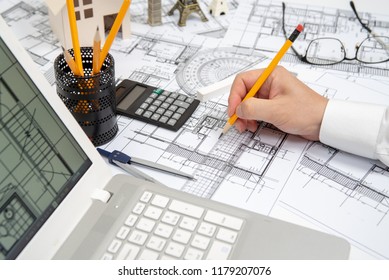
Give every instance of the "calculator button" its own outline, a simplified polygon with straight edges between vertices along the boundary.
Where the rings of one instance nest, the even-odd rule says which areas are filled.
[[[159,95],[164,92],[164,90],[160,88],[158,88],[153,91],[153,92]]]
[[[147,98],[144,102],[150,104],[151,102],[152,104],[153,98],[149,98],[151,97]]]
[[[169,110],[167,110],[164,114],[164,116],[171,117],[173,114],[173,112]]]
[[[171,103],[173,103],[174,99],[170,97],[169,96],[166,100],[166,102]]]
[[[162,101],[158,100],[154,100],[154,102],[152,104],[159,107],[162,103]]]
[[[157,113],[161,115],[165,112],[165,109],[161,108],[158,108],[156,112]]]
[[[164,101],[166,98],[166,96],[165,96],[162,95],[158,96],[157,100]]]
[[[184,114],[185,113],[185,109],[183,108],[178,108],[178,110],[176,112],[180,114]]]
[[[142,103],[140,107],[142,109],[146,109],[148,106],[148,104],[146,103]]]
[[[178,93],[172,93],[171,92],[170,97],[175,99],[179,96]]]
[[[175,111],[176,111],[178,107],[175,105],[171,105],[169,108],[170,110]]]
[[[188,108],[190,104],[182,101],[176,100],[173,104],[177,106],[182,107],[186,109]]]
[[[195,100],[193,98],[189,97],[187,97],[186,100],[183,100],[188,103],[191,103]]]
[[[152,112],[153,112],[157,110],[157,106],[153,105],[152,105],[147,109]]]
[[[158,97],[159,95],[155,93],[152,93],[148,96],[153,99],[154,99]]]
[[[151,119],[156,120],[156,121],[160,118],[160,114],[155,113],[155,114],[152,115]]]
[[[145,111],[144,110],[139,108],[139,110],[138,108],[135,112],[135,114],[139,115],[143,115],[141,114]]]
[[[181,114],[175,113],[172,117],[172,119],[178,120],[181,116]]]
[[[179,95],[181,96],[178,96],[177,100],[184,101],[186,100],[184,99],[188,98],[184,95]]]
[[[172,125],[170,126],[174,126],[175,125],[177,121],[173,119],[170,119],[167,124]]]
[[[159,120],[160,122],[165,123],[169,120],[168,119],[166,116],[162,116]]]
[[[170,104],[165,102],[163,103],[162,103],[160,107],[166,109],[168,108]]]
[[[143,115],[144,117],[149,118],[150,118],[150,117],[153,113],[149,111],[146,111]]]

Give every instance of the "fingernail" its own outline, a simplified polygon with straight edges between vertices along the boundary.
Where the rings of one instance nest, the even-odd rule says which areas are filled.
[[[242,112],[241,110],[241,106],[238,106],[236,109],[236,114],[239,118],[241,116]]]

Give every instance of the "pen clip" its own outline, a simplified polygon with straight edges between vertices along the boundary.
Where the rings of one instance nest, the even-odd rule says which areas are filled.
[[[107,158],[111,164],[114,164],[114,160],[122,163],[129,164],[131,161],[131,157],[128,155],[117,150],[115,150],[112,152],[99,148],[97,148],[97,151],[103,156]]]
[[[131,160],[131,157],[128,155],[117,150],[114,150],[108,157],[109,161],[112,163],[113,160],[123,163],[128,164],[130,164]]]

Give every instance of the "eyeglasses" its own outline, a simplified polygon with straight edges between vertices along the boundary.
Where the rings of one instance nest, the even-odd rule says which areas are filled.
[[[377,36],[360,18],[352,0],[350,4],[353,11],[363,28],[367,30],[371,36],[362,41],[360,45],[356,47],[355,57],[351,58],[347,57],[344,45],[339,39],[328,37],[318,38],[311,41],[307,47],[305,55],[301,55],[292,45],[291,49],[301,61],[315,65],[332,65],[340,63],[346,60],[356,60],[362,63],[371,64],[389,61],[389,37],[383,36]],[[283,1],[282,6],[282,27],[285,38],[288,38],[285,28],[285,4]]]

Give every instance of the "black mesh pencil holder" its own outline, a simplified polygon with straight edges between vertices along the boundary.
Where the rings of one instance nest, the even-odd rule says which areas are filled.
[[[76,76],[71,70],[66,62],[63,54],[59,55],[54,62],[55,73],[57,89],[57,93],[94,145],[97,146],[102,145],[110,141],[116,134],[118,130],[116,115],[115,84],[114,61],[112,56],[108,54],[103,63],[100,73],[92,75],[93,63],[93,49],[90,47],[82,47],[81,52],[82,62],[84,70],[84,76]],[[72,50],[68,52],[73,56]]]

